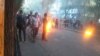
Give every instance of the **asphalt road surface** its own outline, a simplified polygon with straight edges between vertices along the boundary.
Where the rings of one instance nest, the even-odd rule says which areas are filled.
[[[50,33],[48,33],[47,40],[49,41],[42,41],[41,38],[41,32],[39,32],[38,37],[37,35],[36,41],[34,44],[32,41],[32,36],[29,35],[31,35],[30,32],[31,31],[28,27],[27,29],[27,40],[24,42],[20,42],[21,52],[22,56],[100,56],[100,42],[95,39],[96,38],[91,38],[88,40],[86,40],[83,36],[82,38],[82,34],[77,32],[71,31],[67,29],[59,29],[61,28],[57,29],[52,29]]]

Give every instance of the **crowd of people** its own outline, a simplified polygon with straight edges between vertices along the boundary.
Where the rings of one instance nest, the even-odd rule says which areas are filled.
[[[82,29],[82,22],[81,24],[80,20],[66,20],[68,19],[64,20],[64,24],[65,28],[67,27],[71,27],[75,29]]]
[[[16,15],[16,27],[17,27],[17,32],[18,34],[17,35],[18,35],[18,39],[19,39],[19,41],[22,41],[22,39],[24,39],[24,41],[26,41],[26,36],[27,34],[26,34],[26,28],[29,27],[32,29],[32,38],[34,42],[38,33],[39,29],[41,25],[41,23],[43,25],[42,40],[46,40],[46,36],[45,36],[46,35],[46,31],[45,28],[46,28],[46,23],[47,23],[47,13],[44,13],[44,16],[43,16],[42,21],[40,15],[38,14],[38,12],[35,12],[34,15],[32,11],[30,11],[30,13],[27,15],[24,14],[24,12],[22,10],[19,10],[19,12],[17,13],[17,15]],[[23,32],[21,33],[21,32]],[[22,34],[23,33],[23,34]],[[23,35],[23,36],[22,36]]]
[[[18,11],[17,15],[16,15],[16,27],[17,27],[17,32],[18,33],[17,36],[18,36],[19,41],[22,41],[22,39],[24,39],[24,41],[26,41],[26,36],[27,34],[26,34],[26,28],[29,27],[32,29],[32,34],[31,35],[32,35],[32,40],[35,41],[36,37],[37,37],[38,32],[41,25],[44,27],[42,28],[42,40],[48,40],[46,39],[46,25],[47,25],[48,19],[47,18],[48,18],[48,16],[47,13],[44,13],[44,15],[42,16],[39,15],[38,12],[36,12],[33,14],[33,12],[31,10],[30,13],[28,14],[27,15],[21,10]],[[72,20],[67,20],[68,19],[64,20],[64,25],[66,29],[66,27],[70,27],[70,26],[76,29],[81,29],[82,28],[82,25],[81,22],[79,20],[74,20],[73,22]],[[54,19],[54,23],[55,23],[55,28],[58,28],[59,23],[58,22],[60,21],[58,19]],[[21,32],[23,32],[21,33]],[[22,33],[24,33],[22,34]]]

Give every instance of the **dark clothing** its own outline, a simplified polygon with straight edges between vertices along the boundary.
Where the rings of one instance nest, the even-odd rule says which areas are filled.
[[[30,21],[30,16],[31,16],[33,15],[29,15],[25,18],[29,21],[26,23],[26,26],[29,26],[31,24]]]
[[[17,28],[19,28],[23,29],[25,26],[25,21],[22,15],[17,15]]]
[[[19,41],[22,41],[22,31],[24,36],[25,37],[23,37],[25,42],[26,38],[26,34],[25,29],[20,29],[19,27],[18,31],[19,35]]]
[[[82,29],[82,25],[80,21],[78,19],[73,25],[75,29]]]
[[[58,28],[58,19],[56,19],[55,24],[56,24],[56,28]]]
[[[68,25],[68,24],[67,20],[64,20],[64,26],[67,27]]]
[[[19,35],[19,40],[22,41],[22,39],[21,34],[22,36],[21,32],[23,32],[24,38],[24,42],[26,38],[26,31],[25,33],[26,25],[25,19],[22,14],[21,16],[20,14],[16,16],[17,20],[17,27]]]
[[[33,30],[33,39],[34,41],[38,33],[38,29],[39,28],[35,27],[31,30]]]

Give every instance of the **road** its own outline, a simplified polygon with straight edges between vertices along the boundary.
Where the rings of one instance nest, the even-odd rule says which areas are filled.
[[[48,35],[47,37],[48,41],[42,41],[41,38],[41,33],[39,33],[36,39],[36,41],[34,44],[31,40],[30,42],[31,38],[32,37],[28,36],[26,41],[24,42],[20,42],[20,44],[22,56],[100,56],[100,43],[96,40],[93,38],[90,39],[85,41],[84,37],[82,37],[81,33],[76,32],[72,31],[71,31],[68,29],[53,29]]]

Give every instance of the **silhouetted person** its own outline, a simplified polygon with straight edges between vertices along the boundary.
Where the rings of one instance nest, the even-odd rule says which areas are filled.
[[[56,19],[55,24],[56,24],[56,28],[58,28],[58,19]]]
[[[31,19],[29,19],[33,16],[32,13],[32,12],[31,10],[29,15],[28,13],[27,20],[27,26],[30,26],[31,25],[31,21],[30,23]]]
[[[35,25],[34,29],[35,33],[34,31],[35,37],[36,37],[38,33],[39,27],[39,22],[38,13],[36,12],[34,16]]]
[[[77,22],[77,28],[80,29],[82,28],[82,24],[81,24],[80,20],[75,21]]]
[[[46,40],[44,41],[48,40],[46,38],[46,30],[47,18],[47,13],[44,14],[43,23],[43,29],[42,36],[42,40]]]
[[[64,20],[64,24],[65,28],[69,25],[66,24],[68,24],[67,20]]]
[[[32,29],[32,37],[33,43],[35,40],[35,36],[36,38],[35,31],[36,31],[35,26],[36,26],[35,23],[35,19],[36,19],[31,10],[30,13],[28,16],[28,21],[27,25]]]
[[[26,39],[26,34],[25,30],[26,28],[25,19],[22,14],[24,13],[22,12],[24,11],[20,10],[16,17],[17,19],[17,27],[19,35],[19,40],[22,41],[22,36],[21,31],[23,32],[24,38],[24,42]]]

